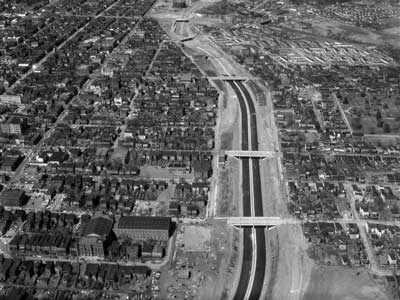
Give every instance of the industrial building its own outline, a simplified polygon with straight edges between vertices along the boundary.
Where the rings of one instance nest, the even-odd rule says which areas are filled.
[[[118,238],[129,238],[135,240],[168,240],[171,232],[171,218],[167,217],[158,217],[136,216],[124,216],[119,219],[119,221],[114,231]]]

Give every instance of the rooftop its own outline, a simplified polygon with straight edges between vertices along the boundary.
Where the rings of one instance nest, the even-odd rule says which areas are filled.
[[[113,222],[110,218],[106,217],[96,217],[88,222],[86,226],[83,228],[82,235],[85,236],[91,235],[102,236],[107,236],[111,231],[113,226]]]
[[[164,229],[168,230],[170,226],[171,222],[171,218],[167,217],[157,217],[137,216],[124,216],[120,218],[117,228],[120,229]]]

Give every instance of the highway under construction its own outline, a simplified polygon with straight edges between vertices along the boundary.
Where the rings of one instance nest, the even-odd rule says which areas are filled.
[[[244,228],[243,233],[244,237],[243,242],[243,259],[240,277],[237,289],[234,298],[238,300],[245,299],[259,299],[262,291],[265,273],[266,255],[266,247],[265,228],[260,227],[256,228]],[[250,157],[241,158],[242,170],[242,174],[243,216],[263,216],[262,197],[260,171],[260,156]],[[228,81],[235,92],[240,105],[241,115],[241,128],[242,132],[241,145],[242,151],[258,151],[258,139],[256,113],[254,104],[249,92],[242,82],[238,81]]]

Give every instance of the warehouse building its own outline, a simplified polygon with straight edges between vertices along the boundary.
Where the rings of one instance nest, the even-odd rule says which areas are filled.
[[[111,243],[113,239],[112,226],[113,228],[113,221],[109,218],[105,216],[102,216],[91,219],[82,229],[82,236],[79,240],[77,244],[77,249],[80,256],[87,257],[92,257],[105,258],[106,254],[106,249]]]
[[[3,206],[8,207],[13,207],[22,206],[26,203],[28,198],[23,190],[5,190],[1,196],[0,197],[0,202]]]
[[[171,233],[171,218],[167,217],[158,217],[136,216],[124,216],[120,218],[118,223],[114,231],[118,238],[129,238],[135,240],[168,240]]]

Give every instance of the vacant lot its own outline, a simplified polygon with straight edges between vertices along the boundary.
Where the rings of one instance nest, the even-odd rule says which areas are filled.
[[[211,228],[207,227],[193,226],[185,226],[184,229],[184,250],[190,252],[206,252],[210,251],[211,235]]]
[[[312,270],[313,262],[308,256],[306,252],[308,245],[303,235],[301,226],[297,225],[286,225],[276,227],[268,231],[268,248],[267,253],[269,257],[267,259],[267,291],[265,299],[271,299],[299,300],[303,298],[308,285]],[[318,298],[318,300],[327,300],[324,298]]]
[[[226,163],[224,168],[221,168],[219,172],[219,176],[218,180],[219,184],[217,207],[217,216],[237,216],[240,210],[240,193],[241,195],[240,186],[238,183],[241,180],[240,175],[240,162],[234,158],[230,158]]]
[[[334,300],[338,299],[347,300],[382,300],[389,299],[385,292],[383,285],[373,280],[365,269],[359,269],[324,267],[320,267],[316,266],[312,272],[310,281],[304,300],[318,300],[322,299],[327,300]]]
[[[179,178],[187,179],[188,180],[192,180],[194,176],[193,174],[192,174],[188,171],[184,171],[174,170],[170,168],[166,167],[156,166],[146,165],[141,167],[139,176],[143,178],[161,178],[165,180],[171,179],[172,180]]]
[[[178,228],[178,232],[176,242],[176,246],[170,263],[164,267],[160,281],[161,299],[195,299],[199,300],[212,299],[221,299],[223,292],[230,289],[235,276],[238,272],[238,249],[239,238],[237,232],[232,227],[228,227],[224,221],[210,221],[201,225],[184,225]],[[187,247],[195,249],[207,249],[207,251],[201,251],[195,252],[187,251]],[[193,235],[189,238],[189,234]]]

